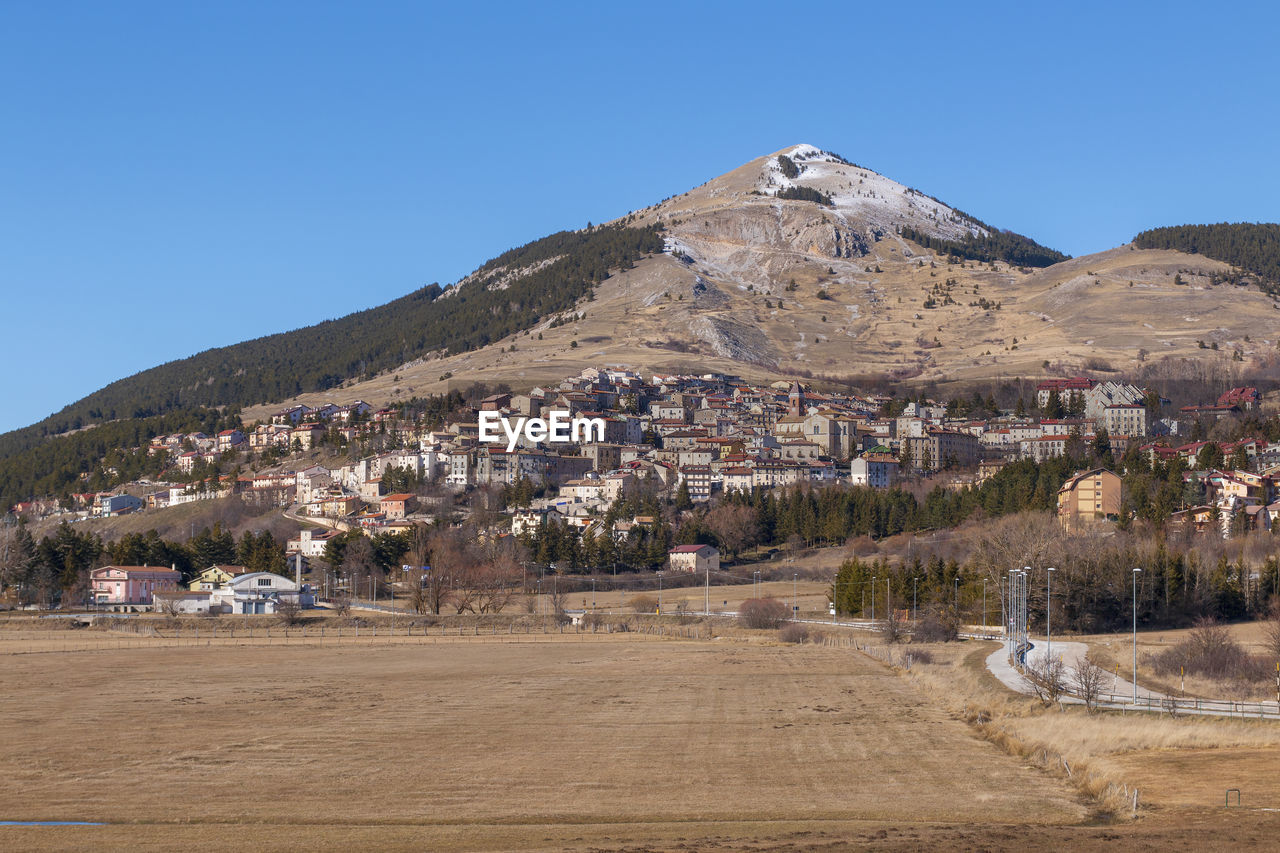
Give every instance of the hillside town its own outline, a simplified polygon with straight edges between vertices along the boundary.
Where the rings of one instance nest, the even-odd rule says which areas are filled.
[[[328,537],[345,530],[396,531],[430,519],[445,496],[487,487],[527,488],[534,497],[508,510],[511,532],[517,535],[554,520],[584,536],[600,536],[604,513],[618,498],[640,490],[703,504],[722,494],[836,482],[887,490],[925,477],[950,490],[979,485],[1011,461],[1081,457],[1081,447],[1103,444],[1115,460],[1135,450],[1151,463],[1181,460],[1192,503],[1170,520],[1204,529],[1269,529],[1280,512],[1280,445],[1258,437],[1226,442],[1182,438],[1189,424],[1250,413],[1262,402],[1256,387],[1226,388],[1214,402],[1168,411],[1168,401],[1134,384],[1081,377],[1040,381],[1033,404],[1002,412],[989,400],[939,402],[816,390],[792,381],[759,386],[727,375],[654,375],[647,380],[627,368],[588,368],[552,387],[535,388],[524,394],[494,393],[461,405],[430,427],[406,407],[375,409],[366,402],[298,404],[277,412],[267,421],[210,435],[198,433],[155,436],[146,452],[162,459],[173,481],[134,482],[107,491],[28,501],[11,508],[15,516],[115,517],[234,495],[258,509],[281,508],[305,526],[287,550],[309,558],[321,555]],[[482,441],[479,424],[489,412],[517,422],[551,412],[593,419],[603,427],[588,440],[556,444],[533,441],[526,434],[498,443]],[[1116,520],[1125,512],[1119,475],[1105,470],[1098,476],[1074,476],[1062,488],[1057,505],[1065,524],[1096,518]],[[296,463],[325,444],[348,451],[319,462]],[[615,536],[635,519],[613,521]]]

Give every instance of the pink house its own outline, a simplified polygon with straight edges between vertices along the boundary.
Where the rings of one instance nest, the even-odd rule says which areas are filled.
[[[97,605],[151,605],[153,592],[168,591],[177,589],[181,580],[181,572],[160,567],[134,566],[107,566],[91,571],[91,584],[93,599]]]

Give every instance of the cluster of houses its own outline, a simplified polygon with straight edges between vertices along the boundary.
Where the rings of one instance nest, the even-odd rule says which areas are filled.
[[[267,572],[249,572],[243,566],[215,565],[204,570],[183,589],[181,573],[174,568],[108,565],[92,571],[89,576],[92,602],[100,609],[124,612],[156,610],[173,614],[272,614],[286,607],[305,609],[314,606],[315,599],[310,586],[298,580]]]
[[[513,530],[553,517],[586,531],[615,499],[642,485],[666,494],[686,493],[693,502],[706,502],[719,493],[838,481],[890,489],[904,477],[944,472],[944,483],[956,488],[979,483],[1012,459],[1044,460],[1069,453],[1073,442],[1090,442],[1104,429],[1116,456],[1135,445],[1154,459],[1196,457],[1204,443],[1179,441],[1177,417],[1160,417],[1163,401],[1137,385],[1079,377],[1044,381],[1036,387],[1036,405],[1061,417],[1012,414],[958,418],[944,406],[922,402],[890,408],[886,397],[811,390],[796,383],[752,384],[730,375],[654,375],[647,380],[624,368],[587,368],[555,385],[520,394],[498,393],[479,401],[467,416],[430,430],[390,409],[375,410],[365,402],[293,406],[246,430],[161,436],[152,441],[150,452],[168,454],[172,466],[190,471],[198,459],[214,463],[231,450],[309,449],[319,437],[337,430],[351,442],[376,429],[394,449],[334,467],[276,465],[273,470],[239,476],[225,475],[134,495],[135,488],[75,497],[81,513],[107,516],[234,494],[259,507],[288,507],[338,528],[395,529],[432,516],[432,501],[383,484],[388,483],[436,482],[456,490],[526,482],[553,494],[513,518]],[[597,420],[601,429],[575,442],[548,445],[523,434],[496,444],[482,440],[480,424],[485,412],[512,419],[541,417],[550,411]],[[1245,411],[1260,403],[1257,388],[1234,388],[1211,405],[1182,410],[1187,417]],[[1227,458],[1242,449],[1257,472],[1280,463],[1280,446],[1251,439],[1222,447]],[[1268,506],[1272,497],[1264,485],[1243,490],[1233,485],[1243,472],[1211,475],[1238,504]],[[307,531],[289,543],[290,553],[319,556],[331,534]]]

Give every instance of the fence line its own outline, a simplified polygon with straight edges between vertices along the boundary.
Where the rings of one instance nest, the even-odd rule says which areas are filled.
[[[14,632],[0,631],[0,654],[23,654],[139,648],[166,648],[241,645],[275,646],[378,645],[422,645],[442,642],[525,643],[575,638],[584,641],[598,635],[633,635],[647,639],[705,640],[714,638],[715,630],[709,625],[672,625],[642,622],[638,625],[604,622],[585,625],[524,624],[452,626],[443,625],[293,626],[237,626],[229,623],[182,627],[121,620],[102,630],[87,629],[43,632],[36,637],[29,631],[15,637]],[[38,648],[5,648],[10,643]]]

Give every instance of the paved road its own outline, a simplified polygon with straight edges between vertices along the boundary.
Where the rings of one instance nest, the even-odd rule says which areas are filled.
[[[1006,645],[1002,646],[987,657],[986,666],[1001,682],[1014,691],[1030,695],[1036,692],[1029,680],[1013,666],[1009,659]],[[1085,643],[1062,641],[1053,643],[1051,652],[1054,657],[1062,660],[1066,670],[1065,675],[1068,685],[1072,683],[1078,661],[1087,654],[1088,648]],[[1109,675],[1103,689],[1105,698],[1117,701],[1132,701],[1134,694],[1134,686],[1132,681],[1118,678],[1114,673]],[[1027,654],[1028,665],[1038,669],[1044,665],[1047,650],[1044,643],[1034,643]],[[1158,702],[1167,697],[1162,694],[1143,687],[1139,684],[1137,694],[1140,701],[1144,700]]]
[[[1138,685],[1136,706],[1133,682],[1111,674],[1104,684],[1099,704],[1102,708],[1125,710],[1133,709],[1175,713],[1179,715],[1216,716],[1280,720],[1280,703],[1186,698],[1174,698]],[[1003,644],[986,658],[987,669],[1010,690],[1034,696],[1034,686],[1010,663],[1007,647]],[[1063,660],[1066,667],[1066,681],[1070,689],[1077,663],[1088,651],[1084,643],[1063,641],[1053,643],[1052,655]],[[1047,653],[1043,643],[1037,643],[1027,653],[1028,663],[1034,667],[1042,666]],[[1065,704],[1084,704],[1082,699],[1067,694],[1059,700]]]

